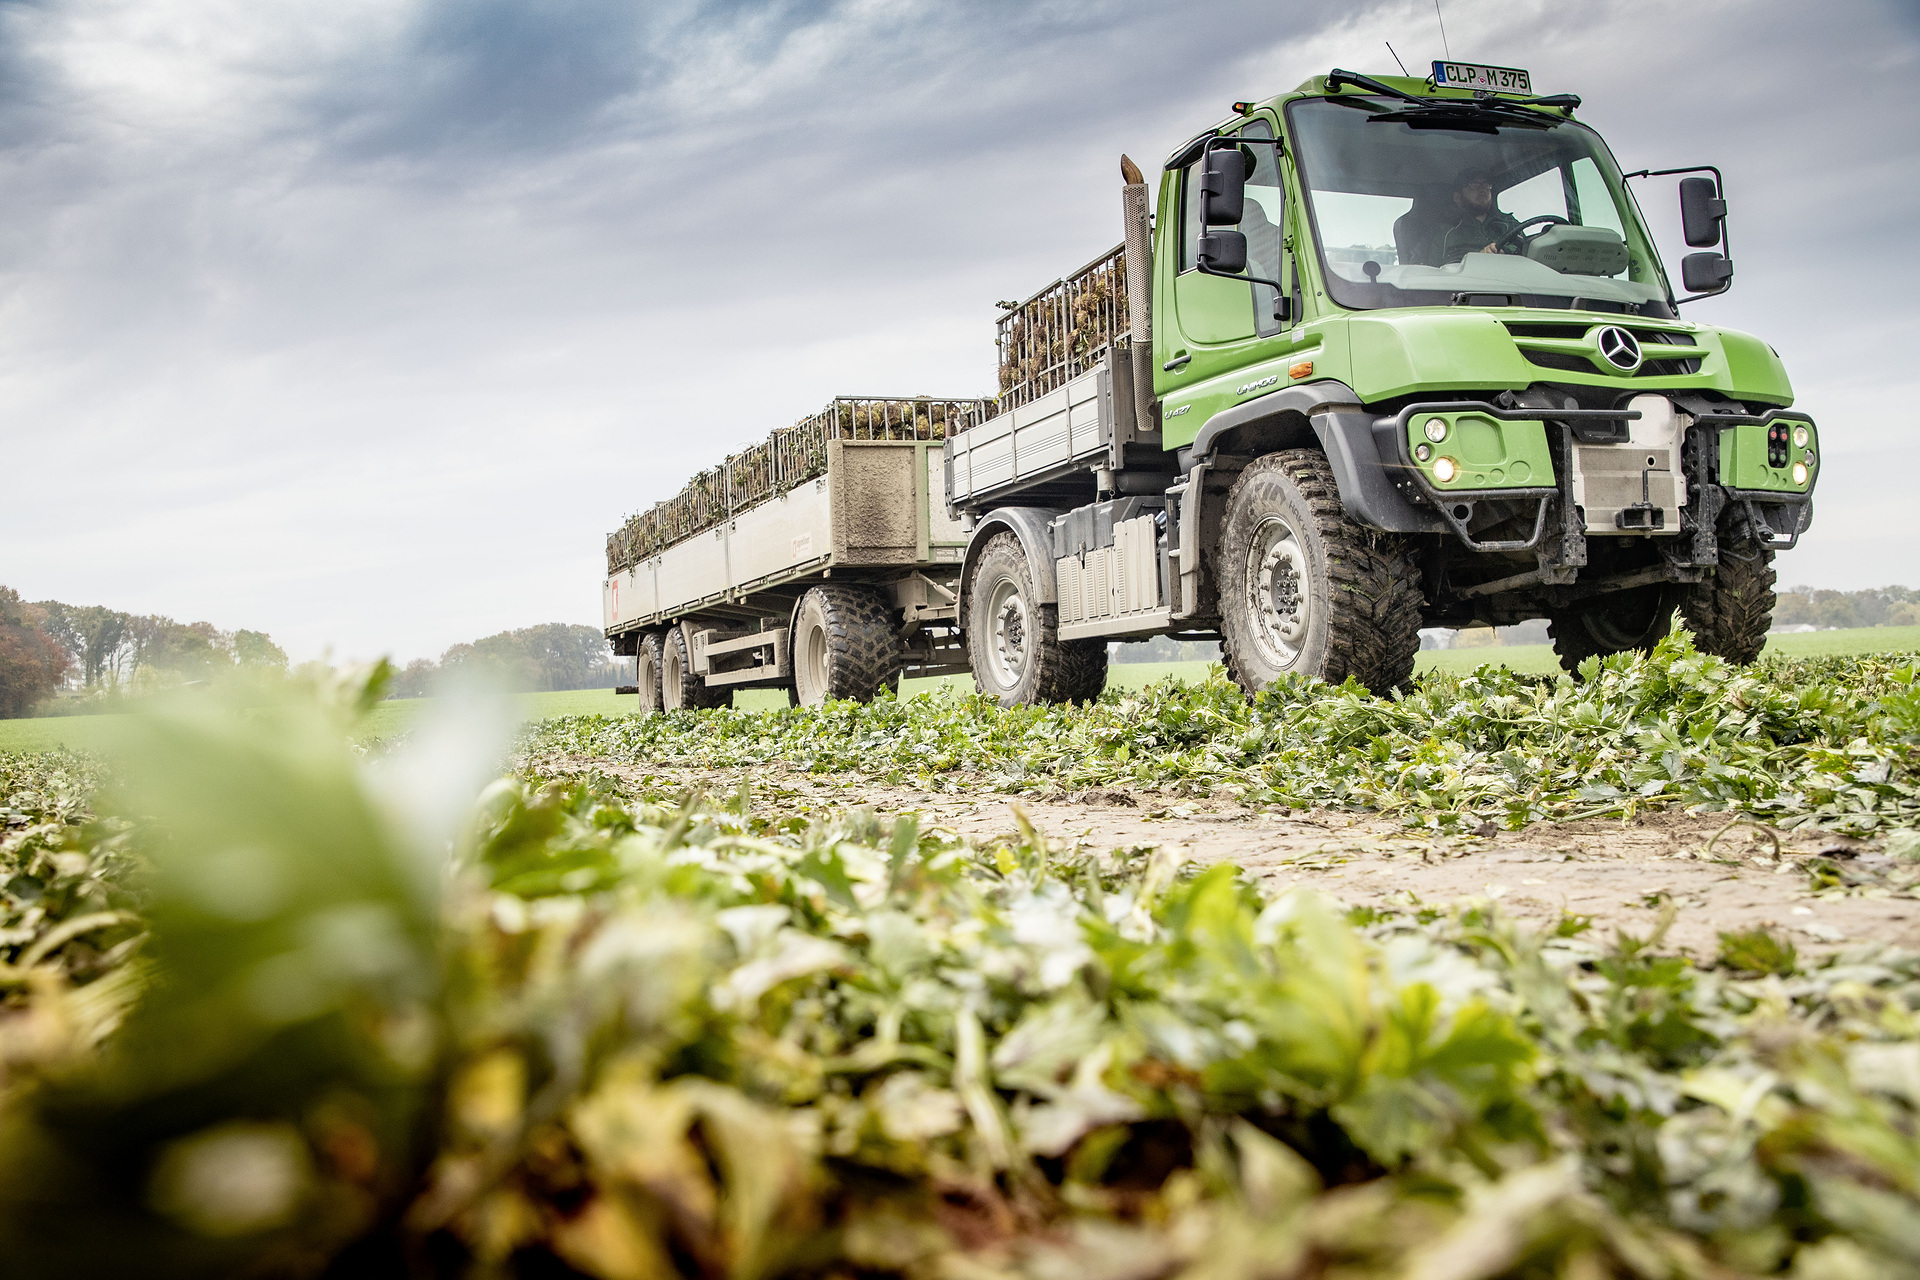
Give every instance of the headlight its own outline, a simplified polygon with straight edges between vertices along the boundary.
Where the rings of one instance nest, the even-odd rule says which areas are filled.
[[[1799,425],[1794,428],[1792,439],[1795,447],[1804,448],[1809,444],[1810,432],[1806,425]]]
[[[1809,476],[1809,468],[1805,462],[1795,462],[1791,469],[1792,482],[1797,485],[1805,484]]]
[[[1441,483],[1449,483],[1455,478],[1458,472],[1457,463],[1449,457],[1443,456],[1434,461],[1432,469],[1435,479]]]
[[[1415,448],[1415,456],[1417,460],[1424,463],[1430,460],[1433,454],[1432,446],[1422,443]]]
[[[1448,431],[1446,420],[1435,417],[1429,417],[1423,425],[1423,431],[1429,441],[1438,443],[1444,440]]]

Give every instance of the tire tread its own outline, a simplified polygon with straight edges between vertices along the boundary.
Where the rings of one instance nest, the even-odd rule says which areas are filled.
[[[1229,498],[1229,509],[1243,487],[1276,472],[1295,488],[1304,501],[1326,556],[1330,589],[1327,652],[1319,676],[1334,685],[1351,677],[1377,695],[1410,686],[1417,650],[1424,603],[1421,574],[1406,538],[1361,526],[1346,514],[1329,461],[1318,448],[1283,450],[1262,457],[1242,471]],[[1229,633],[1222,649],[1226,672],[1251,698],[1262,686],[1232,655],[1241,642]],[[1222,600],[1223,631],[1237,630],[1232,609]]]

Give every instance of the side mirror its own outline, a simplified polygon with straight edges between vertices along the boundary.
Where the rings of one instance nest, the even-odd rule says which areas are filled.
[[[1245,271],[1247,266],[1247,238],[1242,232],[1222,230],[1208,230],[1199,235],[1196,246],[1196,258],[1199,266],[1210,272],[1235,275]]]
[[[1722,237],[1722,224],[1727,212],[1726,202],[1718,195],[1715,181],[1704,177],[1689,177],[1681,180],[1679,186],[1685,240],[1689,246],[1702,247],[1720,244]]]
[[[1733,276],[1733,266],[1729,259],[1714,251],[1686,255],[1681,262],[1684,288],[1690,293],[1701,294],[1720,292],[1727,288]]]
[[[1243,219],[1247,163],[1240,149],[1234,147],[1206,152],[1202,165],[1200,199],[1201,222],[1208,227],[1235,226]]]

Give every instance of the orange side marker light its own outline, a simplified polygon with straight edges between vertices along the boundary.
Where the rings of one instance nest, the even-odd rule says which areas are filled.
[[[1294,379],[1306,378],[1312,374],[1315,365],[1310,361],[1293,364],[1289,369],[1289,378]]]

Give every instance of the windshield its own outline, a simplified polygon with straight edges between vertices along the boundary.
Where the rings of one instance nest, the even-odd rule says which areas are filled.
[[[1671,317],[1668,286],[1610,156],[1597,136],[1580,124],[1541,115],[1540,125],[1476,122],[1474,128],[1440,127],[1445,117],[1422,118],[1375,99],[1319,99],[1295,101],[1288,111],[1327,286],[1337,304],[1355,309],[1458,303],[1584,309]],[[1399,119],[1369,119],[1388,110]]]

